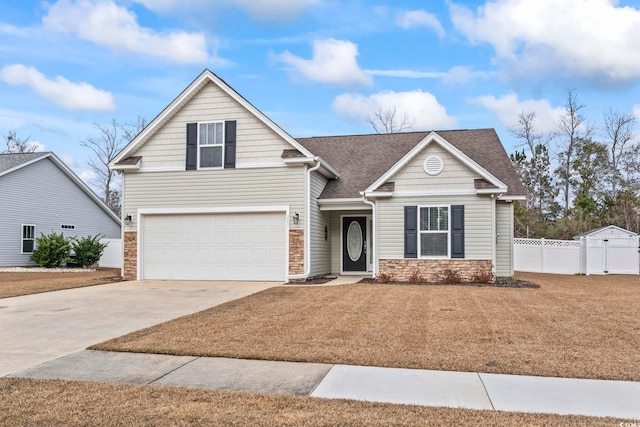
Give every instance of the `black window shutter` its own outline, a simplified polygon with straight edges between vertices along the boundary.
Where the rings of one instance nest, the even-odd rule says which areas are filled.
[[[186,170],[193,170],[197,169],[197,152],[198,148],[197,133],[197,123],[188,123],[186,130],[187,135],[186,142]]]
[[[453,205],[451,208],[451,258],[464,258],[464,205]]]
[[[225,151],[224,168],[235,168],[236,158],[236,121],[225,121]]]
[[[417,229],[417,206],[404,206],[404,211],[404,258],[417,258],[417,240],[418,236]]]

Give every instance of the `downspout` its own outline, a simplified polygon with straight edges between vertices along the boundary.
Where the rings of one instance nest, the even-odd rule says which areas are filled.
[[[492,229],[491,249],[492,253],[492,272],[495,277],[497,270],[497,247],[498,239],[497,210],[497,199],[495,194],[491,194]]]
[[[302,274],[292,275],[288,275],[288,279],[305,279],[309,277],[311,267],[310,258],[310,248],[311,244],[310,240],[311,214],[310,210],[311,204],[311,173],[321,167],[321,163],[318,156],[313,159],[316,164],[312,167],[307,169],[307,176],[305,217],[304,238],[304,271]]]
[[[371,257],[373,261],[372,263],[373,265],[372,278],[375,278],[377,275],[378,265],[378,261],[376,255],[376,250],[375,250],[377,242],[376,231],[376,203],[372,201],[368,200],[364,192],[360,192],[364,202],[372,207],[371,233]]]

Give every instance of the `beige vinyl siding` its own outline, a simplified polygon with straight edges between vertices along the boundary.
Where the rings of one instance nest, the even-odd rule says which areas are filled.
[[[474,180],[481,177],[471,170],[459,160],[435,142],[432,142],[404,167],[388,180],[395,182],[395,192],[412,191],[467,190],[475,190]],[[433,176],[428,175],[423,168],[423,163],[428,157],[433,155],[438,156],[443,160],[444,168],[440,174]]]
[[[134,222],[128,227],[126,231],[136,231],[135,220],[138,208],[189,208],[261,206],[289,206],[291,213],[300,212],[300,222],[294,226],[290,221],[290,229],[303,229],[305,214],[304,192],[306,172],[304,167],[281,167],[283,168],[229,169],[167,172],[126,172],[124,181],[126,186],[123,203],[123,213],[133,215]]]
[[[513,276],[513,203],[496,202],[496,222],[498,235],[496,249],[496,276]]]
[[[492,208],[493,200],[488,196],[467,195],[463,196],[413,197],[394,197],[388,200],[379,200],[378,205],[378,259],[404,259],[404,206],[457,205],[464,205],[465,231],[465,259],[492,259],[492,246],[493,212]]]
[[[330,229],[330,216],[328,212],[321,212],[317,200],[324,188],[327,182],[327,178],[316,172],[312,172],[311,177],[311,187],[310,210],[311,218],[310,229],[311,239],[310,243],[311,247],[310,254],[311,266],[310,275],[312,276],[331,274],[331,245],[332,239],[328,238],[325,242],[325,226]]]
[[[186,123],[237,120],[236,167],[240,167],[244,164],[269,163],[282,163],[281,155],[283,150],[293,148],[271,129],[213,83],[208,83],[143,145],[134,155],[143,157],[141,168],[147,169],[163,168],[174,169],[184,169],[186,159]]]

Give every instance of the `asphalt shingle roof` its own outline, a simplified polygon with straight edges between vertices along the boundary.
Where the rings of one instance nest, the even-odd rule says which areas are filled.
[[[38,152],[34,153],[22,153],[0,154],[0,173],[7,171],[30,161],[48,154],[47,152]]]
[[[360,198],[359,192],[364,190],[402,158],[431,132],[409,132],[405,133],[298,138],[298,142],[314,154],[321,157],[340,173],[340,179],[329,181],[320,197],[324,199],[339,198]],[[508,186],[507,195],[526,195],[519,177],[512,164],[494,129],[478,129],[476,130],[459,130],[435,131],[439,135],[461,151]]]

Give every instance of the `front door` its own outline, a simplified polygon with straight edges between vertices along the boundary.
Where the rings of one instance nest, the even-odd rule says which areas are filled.
[[[367,272],[367,251],[366,222],[366,217],[342,217],[342,246],[343,272]]]

